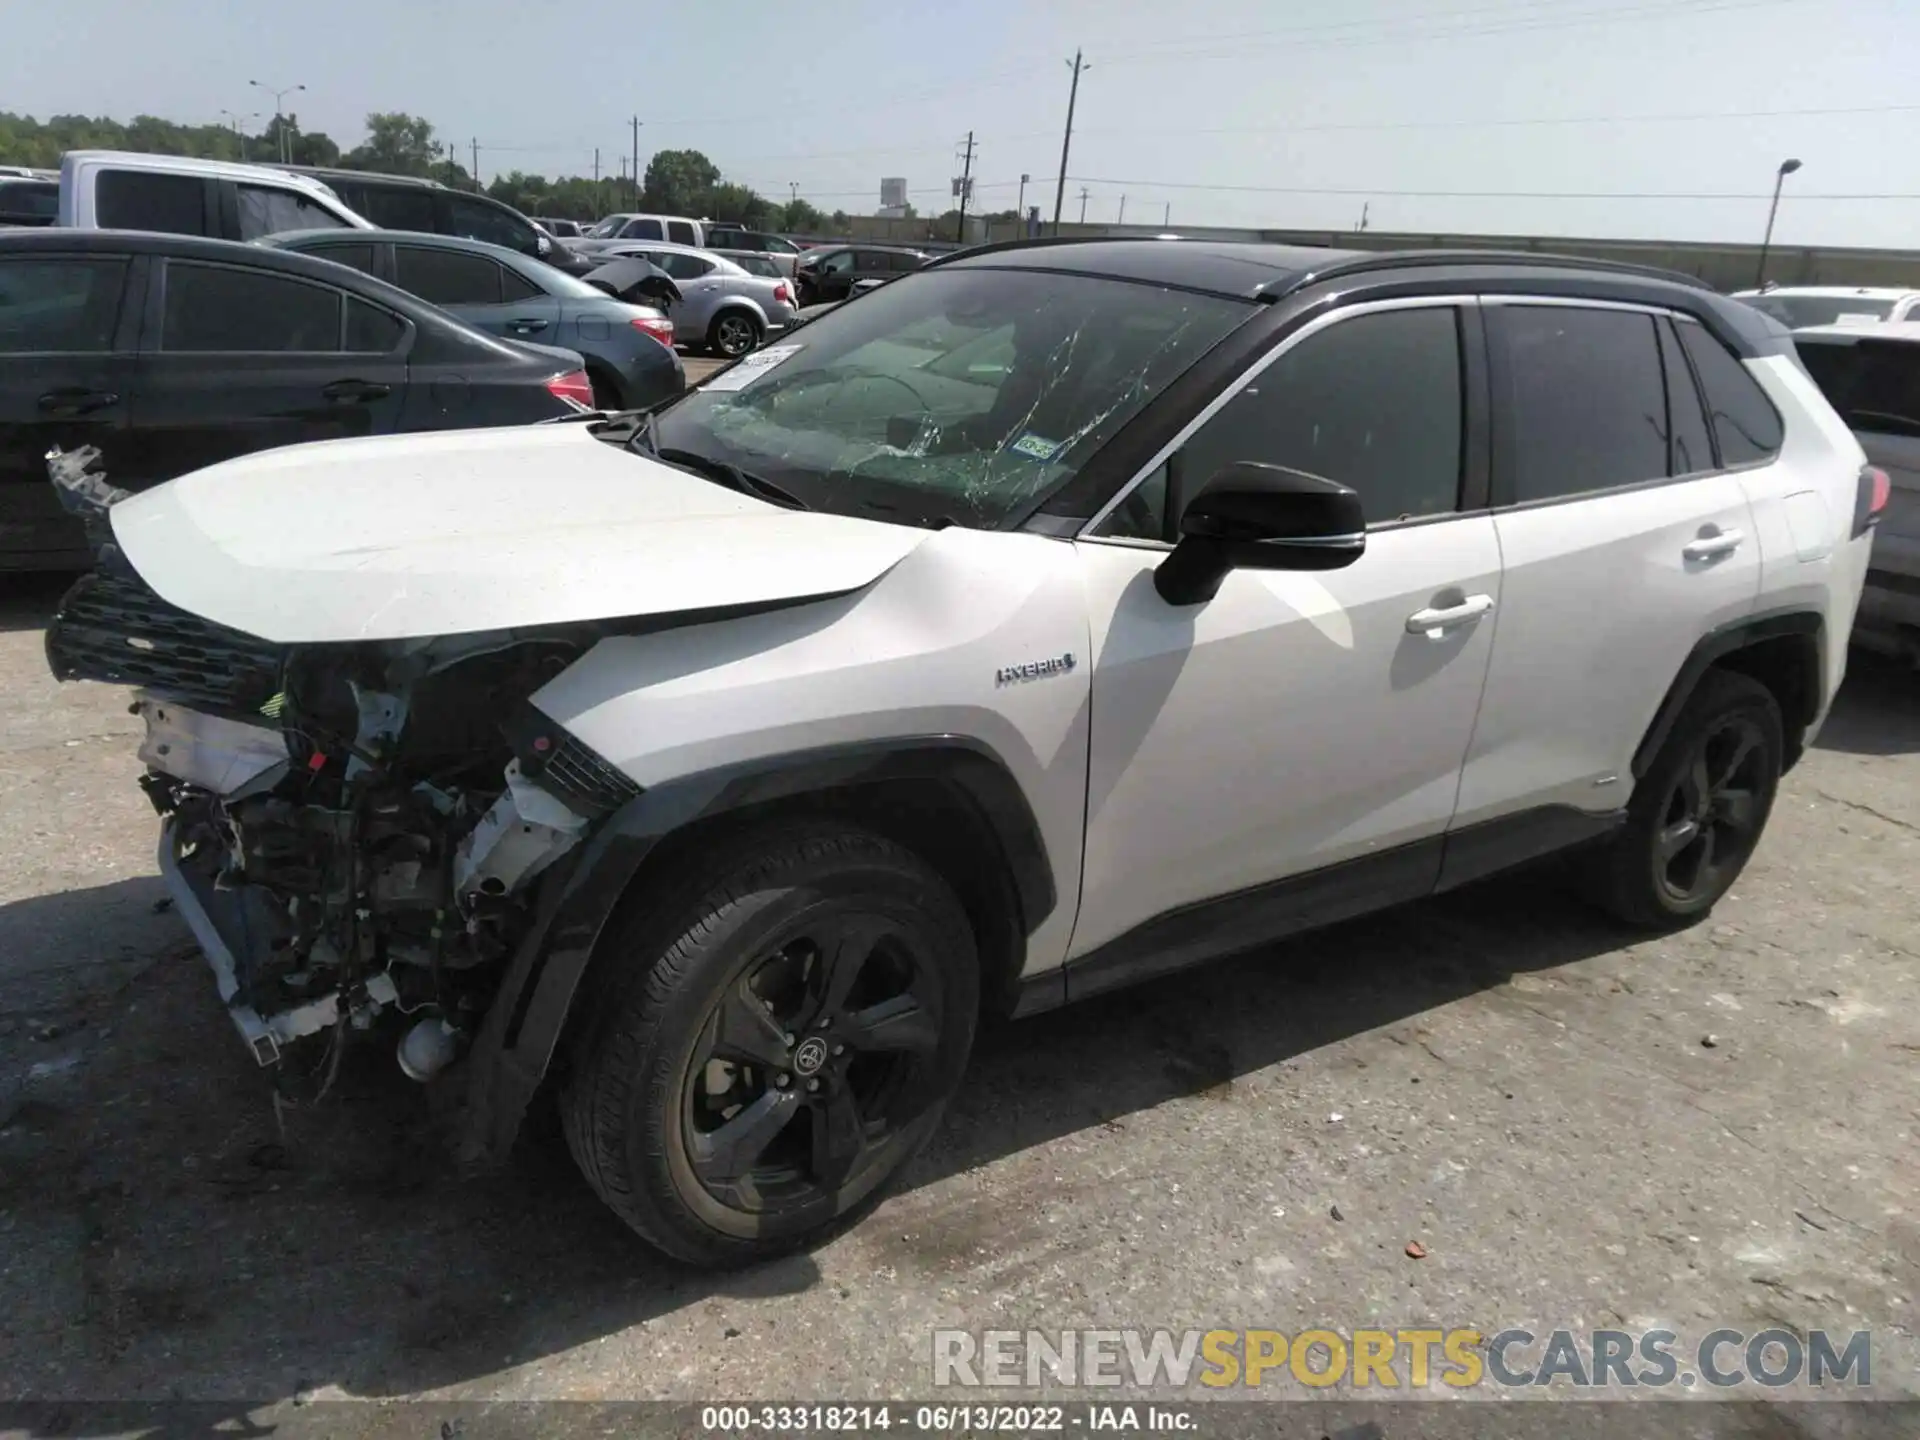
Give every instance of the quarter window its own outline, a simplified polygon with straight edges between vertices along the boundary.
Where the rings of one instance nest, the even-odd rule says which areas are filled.
[[[10,258],[0,262],[0,354],[96,353],[110,351],[127,267],[126,260],[71,257],[54,259]]]
[[[363,354],[389,354],[399,347],[405,335],[405,323],[387,311],[351,296],[347,300],[345,351]]]
[[[503,301],[507,303],[519,303],[539,297],[545,293],[522,275],[508,267],[502,266],[500,277]]]
[[[342,334],[342,293],[282,275],[169,260],[166,269],[161,348],[168,352],[285,352],[330,353],[340,350]]]
[[[1676,328],[1693,364],[1711,416],[1721,465],[1736,466],[1768,460],[1779,451],[1784,439],[1783,423],[1773,405],[1739,360],[1696,321],[1679,321]]]
[[[1654,318],[1644,313],[1554,306],[1502,306],[1493,315],[1504,337],[1510,402],[1505,408],[1511,435],[1511,500],[1523,504],[1666,478],[1669,474],[1667,401]]]

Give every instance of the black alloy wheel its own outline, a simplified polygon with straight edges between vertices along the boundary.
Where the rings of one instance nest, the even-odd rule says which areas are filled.
[[[1758,840],[1763,798],[1769,791],[1767,740],[1759,722],[1750,714],[1736,712],[1700,737],[1684,770],[1670,786],[1654,848],[1660,883],[1676,904],[1685,905],[1704,895],[1721,893],[1745,863]]]
[[[932,1134],[963,1075],[979,1011],[978,963],[968,914],[943,878],[912,851],[858,826],[823,819],[771,823],[682,855],[641,886],[603,938],[581,996],[560,1101],[569,1147],[594,1190],[641,1236],[675,1258],[710,1266],[744,1264],[812,1244],[863,1214]]]

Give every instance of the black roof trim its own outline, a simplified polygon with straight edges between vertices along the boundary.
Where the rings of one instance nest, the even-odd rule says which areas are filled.
[[[1663,281],[1696,290],[1712,291],[1712,287],[1696,276],[1656,267],[1592,258],[1560,255],[1548,252],[1460,249],[1381,251],[1356,256],[1349,254],[1321,268],[1298,274],[1285,289],[1288,294],[1335,277],[1372,272],[1436,266],[1509,266],[1626,275]]]

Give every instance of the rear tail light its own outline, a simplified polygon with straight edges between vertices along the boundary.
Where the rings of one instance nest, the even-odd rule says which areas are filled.
[[[553,377],[546,382],[546,387],[555,397],[589,410],[595,408],[592,383],[585,370],[576,370]]]
[[[633,327],[647,334],[667,347],[672,348],[674,341],[673,323],[663,316],[642,315],[632,318],[631,323]]]
[[[1891,490],[1890,478],[1885,471],[1870,464],[1861,470],[1858,480],[1852,537],[1858,538],[1874,528],[1889,505]]]
[[[777,282],[774,292],[774,297],[777,303],[786,304],[792,304],[792,294],[791,289],[785,281]]]

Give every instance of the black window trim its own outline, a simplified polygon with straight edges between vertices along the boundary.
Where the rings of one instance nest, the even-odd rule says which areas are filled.
[[[138,348],[141,357],[163,356],[188,357],[215,355],[254,355],[279,357],[316,355],[346,356],[367,354],[345,349],[348,299],[365,299],[347,288],[270,266],[253,266],[197,256],[157,255],[146,292],[146,315]],[[166,350],[164,324],[167,293],[174,265],[231,271],[249,275],[264,275],[332,293],[339,299],[339,322],[334,351],[234,350]],[[411,347],[411,322],[404,349],[386,353],[401,354]]]
[[[1680,347],[1692,385],[1704,412],[1714,463],[1713,468],[1526,500],[1512,500],[1515,463],[1511,419],[1504,404],[1495,406],[1491,509],[1499,515],[1688,483],[1758,469],[1777,463],[1780,451],[1757,460],[1733,465],[1723,463],[1710,405],[1693,361],[1683,342]],[[1670,322],[1698,324],[1710,341],[1721,343],[1695,316],[1666,307],[1640,302],[1566,296],[1534,296],[1504,291],[1479,297],[1485,307],[1583,309],[1644,314],[1657,323],[1662,317]],[[1497,322],[1487,325],[1490,372],[1495,396],[1509,396],[1507,361]],[[1655,332],[1655,353],[1661,355],[1664,391],[1664,357]],[[1779,413],[1772,400],[1760,391],[1777,418]]]
[[[1449,308],[1455,311],[1459,330],[1464,413],[1460,486],[1455,509],[1430,515],[1369,523],[1369,534],[1453,521],[1482,514],[1487,509],[1489,445],[1486,420],[1488,387],[1487,348],[1479,297],[1471,294],[1432,294],[1363,300],[1322,311],[1283,333],[1241,369],[1084,522],[1066,538],[1170,551],[1174,542],[1099,534],[1099,529],[1137,488],[1144,484],[1200,430],[1268,368],[1305,339],[1342,322],[1365,315],[1415,309]]]

